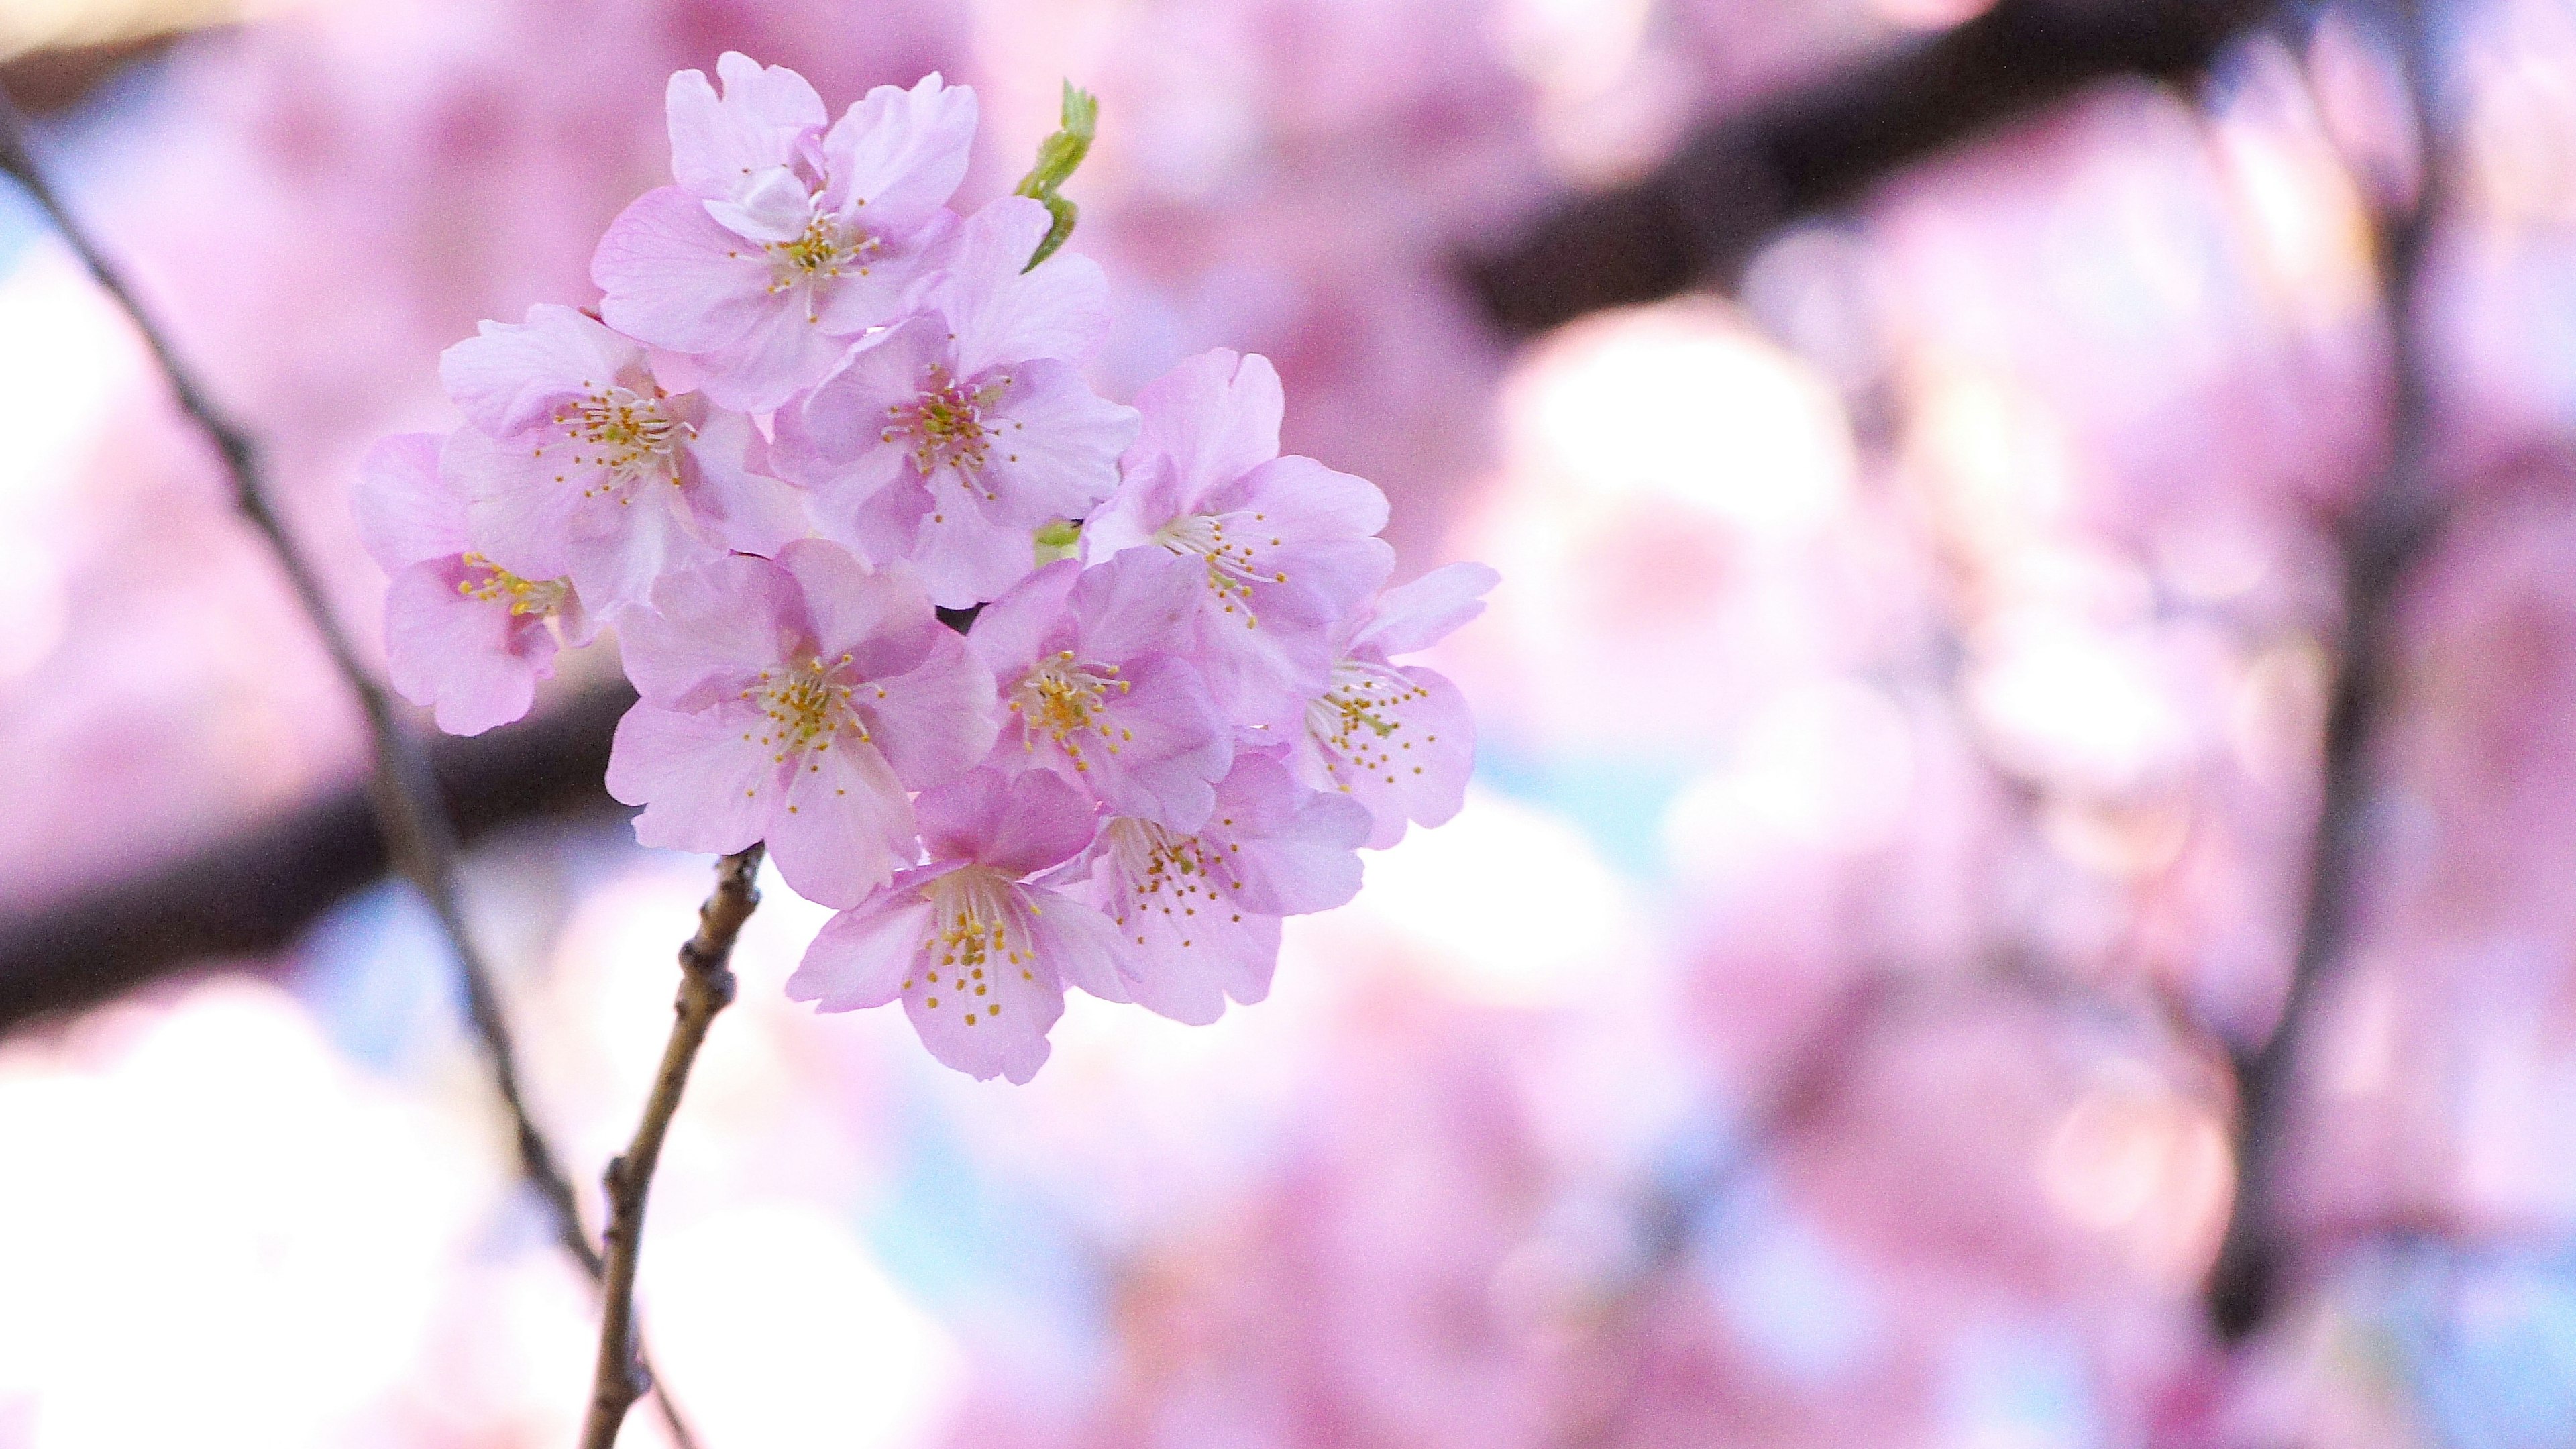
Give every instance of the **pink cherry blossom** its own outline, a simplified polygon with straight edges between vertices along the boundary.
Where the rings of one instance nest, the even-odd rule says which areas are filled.
[[[1012,778],[984,768],[921,795],[917,806],[931,863],[902,872],[862,903],[835,916],[819,933],[786,985],[791,999],[813,1001],[822,1012],[877,1007],[901,996],[908,1017],[935,1058],[982,1081],[1000,1074],[1016,1084],[1029,1081],[1049,1055],[1048,1031],[1061,1014],[1068,983],[1113,1000],[1126,1000],[1112,956],[1115,932],[1101,913],[1050,886],[1029,879],[1079,853],[1094,837],[1092,802],[1054,775],[1034,770]]]
[[[1104,826],[1089,858],[1089,877],[1071,892],[1096,906],[1118,928],[1117,953],[1125,994],[1161,1015],[1190,1024],[1211,1023],[1222,1014],[1227,998],[1249,1005],[1266,997],[1280,944],[1280,917],[1332,909],[1353,899],[1363,880],[1358,850],[1372,829],[1368,812],[1350,799],[1305,788],[1275,759],[1249,754],[1217,785],[1214,813],[1194,832],[1177,831],[1145,819],[1117,816]]]
[[[825,131],[820,99],[793,73],[728,53],[718,67],[726,88],[720,100],[699,71],[675,75],[668,95],[676,185],[650,191],[626,208],[603,237],[592,262],[604,319],[628,334],[695,359],[712,398],[745,411],[767,411],[821,378],[853,337],[901,318],[935,244],[955,220],[945,204],[963,178],[978,117],[974,93],[931,74],[909,90],[880,85]]]
[[[392,577],[385,610],[389,674],[398,693],[432,710],[441,730],[472,735],[523,717],[531,706],[537,681],[551,677],[559,643],[586,644],[595,630],[569,579],[531,580],[506,571],[472,550],[467,534],[467,503],[438,469],[440,441],[434,434],[411,434],[384,438],[367,454],[354,504],[361,535],[371,555]]]
[[[1051,221],[1043,204],[1014,195],[990,204],[963,223],[940,249],[941,274],[927,289],[920,314],[854,347],[816,388],[777,414],[778,464],[786,476],[815,489],[822,527],[867,557],[911,559],[942,606],[963,607],[994,598],[1031,571],[1034,530],[1051,520],[1082,518],[1116,486],[1118,456],[1137,436],[1137,412],[1094,396],[1078,371],[1108,331],[1107,287],[1098,265],[1087,258],[1059,253],[1034,270],[1022,271]]]
[[[1265,359],[1216,349],[1185,361],[1140,393],[1141,433],[1120,464],[1124,481],[1084,528],[1085,556],[1098,561],[1130,550],[1157,549],[1168,571],[1197,575],[1191,651],[1238,725],[1294,730],[1300,701],[1328,689],[1332,659],[1326,628],[1358,606],[1392,566],[1392,551],[1374,536],[1387,522],[1387,504],[1374,485],[1306,458],[1277,455],[1283,402],[1277,375]]]
[[[643,604],[660,574],[721,557],[729,547],[766,554],[809,530],[794,489],[749,466],[758,435],[748,420],[693,393],[669,394],[655,381],[645,348],[572,308],[538,303],[523,324],[484,323],[479,335],[448,348],[440,367],[448,392],[470,421],[447,441],[443,466],[467,490],[473,541],[493,562],[525,578],[571,577],[589,603],[603,611]]]
[[[1192,665],[1170,651],[1187,593],[1145,591],[1153,576],[1117,561],[1087,570],[1071,559],[1052,562],[980,612],[967,643],[998,680],[1006,716],[991,762],[1008,773],[1039,768],[1062,776],[1114,814],[1139,817],[1173,829],[1193,830],[1206,820],[1233,756],[1231,728]]]
[[[624,627],[624,665],[643,698],[620,722],[607,775],[611,795],[644,808],[635,825],[643,844],[716,853],[736,851],[764,838],[788,885],[823,905],[850,906],[916,858],[916,826],[906,791],[951,779],[990,751],[995,735],[992,675],[938,619],[918,580],[899,566],[872,572],[835,545],[807,539],[783,547],[775,561],[738,555],[668,579],[655,593],[656,614],[636,614]]]
[[[1481,564],[1453,564],[1386,593],[1333,632],[1344,640],[1332,665],[1330,687],[1308,702],[1304,732],[1294,750],[1299,775],[1311,786],[1344,792],[1367,809],[1376,823],[1367,843],[1378,849],[1395,845],[1411,822],[1436,827],[1460,810],[1473,762],[1473,721],[1460,690],[1444,676],[1425,668],[1396,666],[1392,657],[1426,648],[1483,612],[1482,596],[1499,581],[1495,570]]]

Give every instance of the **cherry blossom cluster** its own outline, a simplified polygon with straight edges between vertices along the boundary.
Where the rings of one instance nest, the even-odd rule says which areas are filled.
[[[1198,1024],[1267,994],[1285,916],[1334,908],[1360,889],[1360,854],[1457,812],[1472,759],[1472,725],[1457,689],[1435,672],[1398,662],[1476,615],[1493,572],[1459,564],[1391,589],[1385,499],[1372,483],[1279,451],[1282,389],[1265,359],[1219,351],[1187,359],[1125,406],[1095,396],[1082,372],[1110,325],[1105,276],[1090,259],[1058,250],[1074,212],[1054,191],[1087,146],[1090,103],[1077,92],[1020,191],[963,215],[952,209],[978,123],[974,93],[939,78],[875,89],[835,121],[803,77],[727,53],[717,75],[680,71],[667,92],[674,182],[632,202],[597,246],[595,309],[541,304],[446,351],[441,378],[465,422],[448,435],[387,438],[370,454],[357,507],[368,546],[392,577],[385,615],[392,681],[452,733],[476,733],[525,715],[559,651],[612,624],[639,701],[619,725],[606,781],[646,845],[728,854],[762,841],[792,889],[835,910],[787,987],[827,1012],[901,1002],[934,1056],[977,1077],[1031,1078],[1070,987]]]

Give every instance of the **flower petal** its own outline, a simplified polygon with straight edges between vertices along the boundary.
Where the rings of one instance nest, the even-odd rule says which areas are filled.
[[[768,835],[771,852],[788,884],[807,899],[831,906],[850,906],[917,859],[918,842],[912,805],[879,750],[854,734],[846,734],[786,760],[790,770],[784,813],[776,817]]]
[[[688,714],[641,701],[622,718],[615,734],[606,780],[609,793],[623,803],[646,807],[634,822],[638,840],[645,845],[720,854],[741,850],[763,837],[783,793],[781,773],[768,748],[755,742],[761,715],[749,706],[736,704]]]
[[[920,892],[919,872],[906,872],[853,908],[836,913],[819,931],[784,987],[789,999],[814,1002],[818,1011],[837,1012],[882,1006],[899,996],[907,972],[914,969],[924,942],[933,929],[933,908]]]
[[[377,442],[364,457],[352,507],[362,541],[373,559],[391,575],[413,564],[468,552],[465,500],[438,471],[442,439],[431,433],[390,436]]]

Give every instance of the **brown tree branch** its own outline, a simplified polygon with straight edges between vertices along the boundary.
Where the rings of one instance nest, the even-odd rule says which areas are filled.
[[[1737,272],[1765,240],[1799,218],[1846,204],[1901,167],[2055,103],[2091,84],[2123,75],[2176,79],[2200,72],[2230,40],[2273,15],[2274,0],[2002,0],[1986,13],[1941,35],[1709,126],[1647,177],[1633,184],[1568,201],[1540,217],[1516,242],[1466,263],[1467,278],[1493,319],[1511,331],[1538,331],[1596,309],[1653,300],[1699,285],[1734,286]]]
[[[728,964],[737,935],[759,900],[755,882],[764,847],[757,844],[717,862],[717,885],[702,906],[697,934],[678,951],[681,979],[674,1005],[675,1019],[654,1085],[630,1147],[610,1163],[605,1176],[609,1207],[603,1318],[593,1393],[581,1440],[583,1449],[611,1449],[632,1403],[653,1385],[652,1373],[642,1360],[635,1329],[633,1298],[649,1191],[663,1143],[698,1052],[715,1017],[733,1001],[737,984]]]
[[[581,1227],[577,1199],[558,1157],[526,1106],[512,1037],[490,969],[464,920],[455,884],[456,844],[451,824],[438,804],[437,783],[427,755],[386,691],[376,682],[335,613],[324,587],[272,500],[253,439],[216,405],[118,269],[62,202],[31,152],[27,120],[4,90],[0,91],[0,169],[17,181],[128,319],[149,349],[181,409],[207,438],[223,462],[235,505],[267,543],[331,662],[364,711],[376,759],[368,795],[392,863],[421,893],[442,930],[463,986],[470,1025],[482,1046],[496,1094],[508,1115],[523,1176],[547,1203],[559,1243],[596,1279],[605,1266]],[[674,1412],[670,1424],[684,1446],[692,1441]]]
[[[2369,729],[2395,686],[2395,612],[2408,571],[2439,534],[2443,513],[2431,469],[2432,397],[2426,349],[2417,311],[2426,252],[2443,205],[2443,144],[2427,17],[2423,0],[2379,0],[2365,7],[2384,27],[2404,76],[2421,140],[2417,194],[2383,221],[2381,279],[2391,340],[2388,456],[2371,487],[2341,525],[2343,628],[2324,741],[2324,785],[2297,954],[2278,1024],[2263,1042],[2236,1054],[2242,1106],[2237,1142],[2237,1198],[2206,1295],[2212,1319],[2225,1336],[2239,1339],[2260,1325],[2276,1306],[2294,1252],[2280,1215],[2285,1147],[2290,1134],[2296,1057],[2353,932],[2359,875],[2369,863],[2367,829],[2374,798]]]

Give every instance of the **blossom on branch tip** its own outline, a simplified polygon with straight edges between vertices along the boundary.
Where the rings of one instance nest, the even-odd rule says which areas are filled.
[[[1095,262],[1066,254],[1024,273],[1022,263],[1047,232],[1048,215],[1037,201],[1012,196],[990,204],[962,223],[940,250],[940,272],[926,287],[919,314],[855,345],[813,389],[777,412],[775,463],[785,476],[811,490],[822,530],[868,557],[912,560],[943,607],[965,607],[997,596],[1032,570],[1035,531],[1053,519],[1082,517],[1116,485],[1118,457],[1137,436],[1138,412],[1094,396],[1077,368],[1096,351],[1108,329],[1107,284]]]
[[[1379,850],[1398,843],[1410,822],[1432,827],[1446,822],[1462,808],[1474,752],[1473,719],[1459,690],[1448,678],[1426,668],[1395,665],[1392,658],[1428,647],[1483,612],[1482,596],[1500,580],[1494,569],[1464,562],[1441,568],[1381,595],[1333,631],[1336,646],[1329,687],[1306,703],[1304,729],[1291,750],[1300,778],[1312,787],[1344,793],[1367,809],[1375,824],[1366,844]]]
[[[662,574],[720,557],[729,549],[767,553],[810,530],[796,490],[752,468],[758,435],[748,420],[693,393],[670,394],[655,380],[645,348],[572,308],[538,303],[521,324],[485,322],[477,336],[451,346],[441,360],[441,379],[469,422],[447,440],[442,465],[470,498],[469,523],[475,544],[496,564],[526,578],[570,577],[590,604],[604,612],[644,604]]]
[[[825,924],[787,984],[789,998],[814,1002],[824,1012],[881,1006],[900,997],[923,1043],[939,1061],[982,1080],[1000,1075],[1017,1084],[1029,1081],[1050,1053],[1047,1032],[1061,1015],[1068,984],[1114,1000],[1126,1000],[1113,959],[1114,929],[1099,912],[1035,877],[1079,853],[1094,837],[1092,803],[1056,776],[1032,771],[1014,778],[979,769],[948,785],[922,793],[917,807],[930,863],[898,873],[890,883]]]
[[[1300,702],[1328,688],[1332,661],[1327,629],[1358,607],[1392,567],[1392,550],[1375,536],[1388,519],[1385,498],[1373,484],[1306,458],[1277,454],[1282,398],[1277,375],[1266,359],[1217,349],[1185,361],[1140,393],[1141,431],[1122,461],[1120,486],[1083,527],[1084,558],[1096,561],[1140,551],[1168,575],[1191,582],[1190,651],[1238,725],[1287,733],[1298,727]]]
[[[427,433],[386,437],[365,457],[354,505],[362,540],[391,578],[385,609],[388,673],[397,692],[432,710],[442,731],[469,736],[521,718],[533,704],[536,682],[551,677],[559,645],[585,645],[596,631],[570,579],[531,579],[506,571],[475,551],[469,539],[466,501],[439,470],[440,439]]]
[[[729,53],[718,66],[726,87],[720,100],[700,72],[675,75],[668,97],[676,182],[640,196],[611,224],[592,259],[604,320],[637,339],[688,355],[701,367],[709,396],[743,411],[769,411],[821,378],[853,338],[902,318],[935,244],[955,221],[945,205],[964,176],[978,116],[972,89],[946,86],[935,72],[910,89],[880,85],[824,130],[820,101],[798,76]]]
[[[1274,759],[1254,754],[1240,759],[1216,789],[1213,813],[1197,830],[1184,833],[1141,818],[1111,818],[1088,856],[1088,877],[1067,889],[1105,914],[1117,929],[1117,957],[1126,994],[1152,1011],[1183,1023],[1206,1024],[1221,1016],[1228,998],[1249,1005],[1265,998],[1277,960],[1281,916],[1330,910],[1353,899],[1363,882],[1359,849],[1371,831],[1369,812],[1346,797],[1309,790]]]
[[[800,894],[827,905],[848,907],[916,858],[916,822],[905,792],[953,779],[990,750],[996,730],[992,675],[937,617],[917,579],[899,565],[873,572],[829,542],[806,540],[788,544],[774,561],[737,555],[667,579],[655,594],[656,613],[635,615],[622,631],[626,671],[642,697],[619,724],[606,779],[612,796],[643,809],[635,828],[643,844],[723,854],[765,839],[784,879]]]
[[[1002,732],[989,763],[1009,774],[1032,768],[1056,773],[1115,815],[1134,816],[1174,829],[1196,829],[1213,809],[1215,782],[1224,777],[1233,757],[1232,730],[1191,663],[1171,651],[1187,594],[1146,591],[1154,581],[1142,570],[1116,562],[1087,570],[1068,560],[1050,563],[980,612],[967,644],[994,673],[1003,703]]]

